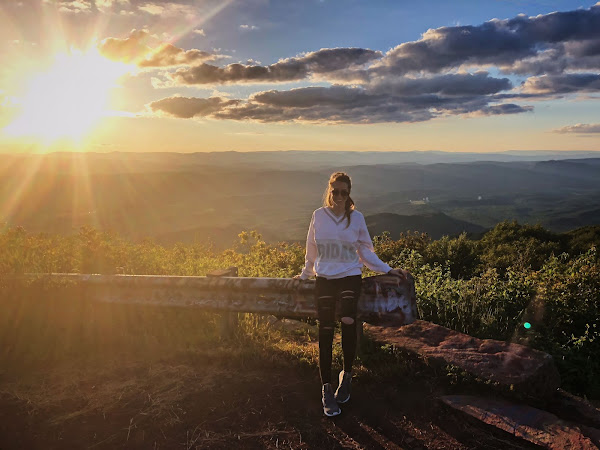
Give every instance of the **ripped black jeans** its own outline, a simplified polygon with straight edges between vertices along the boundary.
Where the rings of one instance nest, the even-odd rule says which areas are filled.
[[[342,335],[342,346],[344,363],[344,371],[350,372],[355,358],[357,345],[357,326],[356,322],[357,304],[362,285],[362,280],[360,275],[328,280],[317,276],[315,292],[318,314],[319,336],[319,364],[321,383],[331,383],[332,348],[336,319],[336,303],[339,298]]]

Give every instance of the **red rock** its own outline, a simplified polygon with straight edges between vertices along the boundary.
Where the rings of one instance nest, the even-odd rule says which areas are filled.
[[[392,344],[424,357],[433,363],[452,364],[476,376],[487,379],[534,397],[544,397],[554,394],[560,383],[560,378],[551,356],[545,353],[522,345],[494,340],[482,340],[426,321],[416,321],[415,323],[401,327],[366,326],[372,338],[378,341]]]
[[[576,396],[561,389],[558,389],[555,395],[548,401],[544,403],[543,408],[551,412],[564,419],[570,420],[589,427],[600,429],[600,410],[584,399]]]
[[[584,435],[578,426],[562,420],[548,412],[528,406],[515,404],[502,400],[463,395],[442,396],[440,400],[447,405],[489,424],[535,444],[550,449],[562,450],[566,449],[577,450],[594,449],[598,448],[590,438]],[[600,431],[593,429],[592,433],[600,433]]]

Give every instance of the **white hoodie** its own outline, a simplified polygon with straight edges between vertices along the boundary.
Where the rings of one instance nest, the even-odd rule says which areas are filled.
[[[350,224],[347,228],[347,217],[336,217],[330,208],[322,207],[313,212],[308,232],[306,247],[305,267],[302,271],[300,278],[305,279],[315,275],[329,279],[336,279],[354,275],[360,275],[363,264],[375,272],[386,273],[390,271],[391,267],[379,259],[375,253],[364,217],[359,211],[354,210],[350,216]]]

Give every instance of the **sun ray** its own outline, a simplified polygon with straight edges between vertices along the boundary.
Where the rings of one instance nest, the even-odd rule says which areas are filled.
[[[205,23],[231,4],[234,0],[224,0],[196,19],[192,20],[187,24],[178,26],[176,29],[169,33],[172,37],[164,44],[155,49],[152,53],[157,53],[162,50],[163,47],[168,44],[174,44],[181,39],[190,33],[199,26]]]
[[[79,227],[84,224],[90,225],[97,229],[100,229],[100,225],[94,196],[92,191],[91,180],[87,154],[83,153],[72,153],[71,176],[73,179],[73,190],[71,220],[72,228]]]
[[[43,160],[42,156],[36,158],[27,158],[15,167],[15,171],[19,172],[12,178],[14,187],[12,187],[10,196],[3,201],[0,205],[0,216],[9,220],[9,225],[17,208],[21,203],[21,199],[25,191],[30,185],[42,166]]]

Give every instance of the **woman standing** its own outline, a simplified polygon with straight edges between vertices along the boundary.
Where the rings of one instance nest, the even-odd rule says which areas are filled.
[[[379,259],[375,253],[363,215],[354,208],[354,201],[350,198],[351,180],[347,173],[337,172],[331,175],[324,197],[324,205],[313,213],[307,237],[305,267],[295,278],[303,280],[316,275],[316,287],[315,291],[319,325],[319,366],[322,385],[322,402],[325,415],[334,417],[342,412],[339,405],[347,402],[350,398],[352,370],[357,344],[357,327],[356,322],[357,304],[362,284],[361,276],[363,264],[375,272],[387,273],[406,278],[401,269],[393,269]],[[335,326],[335,313],[336,299],[340,299],[343,359],[345,365],[339,375],[339,386],[334,394],[331,383],[332,348]]]

